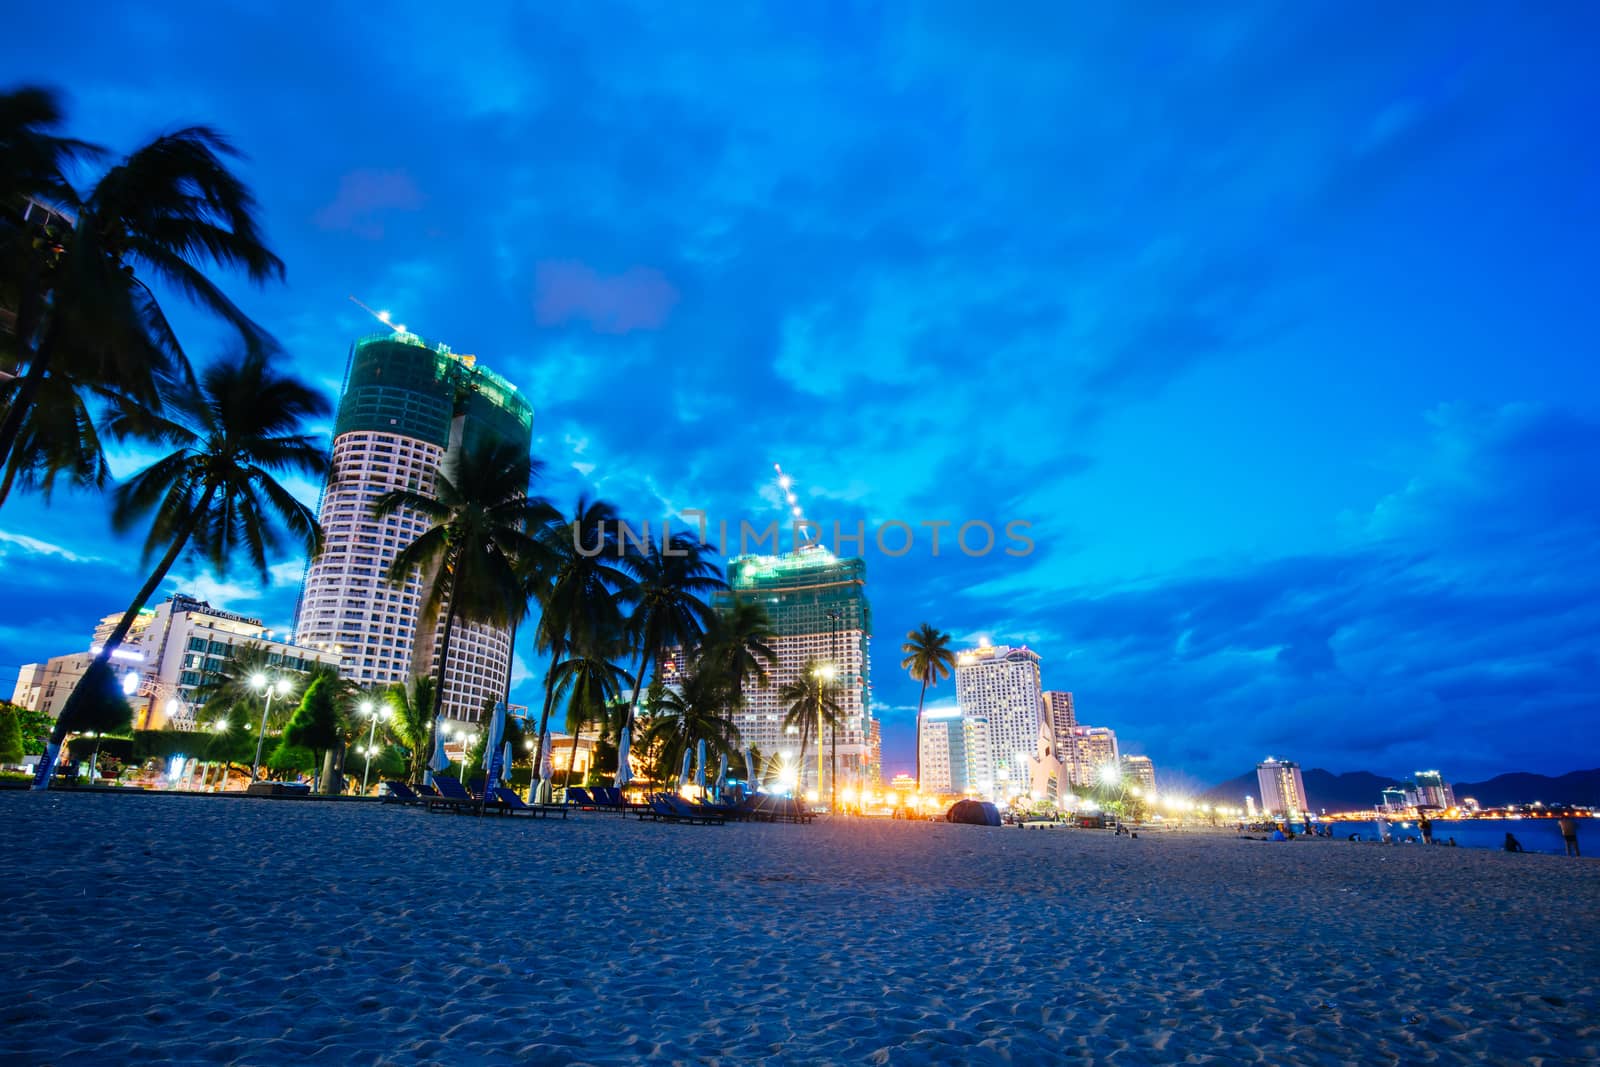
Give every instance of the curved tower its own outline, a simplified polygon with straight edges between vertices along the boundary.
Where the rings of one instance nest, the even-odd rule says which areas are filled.
[[[532,407],[511,384],[466,356],[403,331],[366,337],[353,345],[335,425],[332,458],[319,514],[325,535],[323,551],[310,563],[295,622],[298,642],[338,652],[343,675],[363,687],[401,683],[436,670],[442,620],[420,617],[427,576],[415,572],[401,585],[391,585],[386,574],[397,553],[428,527],[425,520],[406,509],[379,521],[371,514],[374,501],[391,488],[433,492],[435,471],[451,451],[489,437],[509,442],[526,452],[531,444]],[[485,701],[505,697],[511,637],[505,629],[457,621],[453,635],[442,711],[457,721],[479,721]]]

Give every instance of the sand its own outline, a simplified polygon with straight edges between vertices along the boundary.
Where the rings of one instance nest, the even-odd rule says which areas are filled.
[[[6,870],[0,961],[0,1059],[21,1063],[684,1063],[1038,1063],[1403,1064],[1600,1062],[1600,861],[1310,840],[1278,844],[1183,833],[1126,839],[1095,831],[997,829],[880,821],[688,828],[589,815],[562,822],[472,818],[366,805],[208,798],[0,792],[0,850]]]

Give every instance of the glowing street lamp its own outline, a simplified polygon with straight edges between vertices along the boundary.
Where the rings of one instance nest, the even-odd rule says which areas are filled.
[[[274,681],[268,679],[265,674],[258,672],[250,679],[251,688],[257,692],[265,694],[265,699],[258,737],[258,742],[251,772],[251,781],[258,779],[265,728],[274,696],[281,697],[289,693],[290,685],[287,679],[280,678]]]
[[[369,700],[364,700],[357,706],[360,713],[371,718],[371,726],[369,730],[369,740],[365,752],[366,758],[362,783],[362,795],[367,793],[371,757],[375,749],[375,732],[377,723],[380,718],[386,720],[392,715],[392,709],[387,706],[377,707]]]

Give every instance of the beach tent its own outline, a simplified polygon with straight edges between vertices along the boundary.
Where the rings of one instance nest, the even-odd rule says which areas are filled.
[[[436,717],[434,728],[435,745],[433,753],[426,766],[424,776],[424,784],[431,786],[433,782],[433,773],[447,770],[451,762],[445,751],[444,730],[444,720],[442,715]]]
[[[756,792],[759,788],[755,764],[754,752],[750,746],[746,746],[744,753],[747,787],[750,792]]]
[[[623,727],[619,739],[618,766],[614,782],[614,788],[620,789],[628,785],[632,778],[631,769],[631,727]]]
[[[948,810],[945,816],[946,822],[988,826],[1002,826],[999,811],[992,802],[964,799],[954,803]]]
[[[706,783],[706,773],[707,751],[705,739],[701,739],[697,746],[697,768],[695,778],[696,784],[702,796],[704,795]]]

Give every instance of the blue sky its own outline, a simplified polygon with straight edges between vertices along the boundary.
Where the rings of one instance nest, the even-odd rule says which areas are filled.
[[[373,328],[352,294],[505,373],[531,396],[547,492],[569,503],[585,487],[654,522],[687,508],[763,522],[778,517],[771,464],[792,472],[808,516],[825,522],[1030,521],[1030,557],[868,553],[876,700],[886,724],[888,770],[909,768],[915,686],[898,670],[900,636],[920,622],[1039,650],[1047,686],[1074,691],[1081,718],[1199,783],[1234,775],[1268,753],[1318,766],[1399,774],[1435,764],[1455,778],[1600,766],[1600,422],[1595,363],[1600,150],[1584,130],[1600,104],[1587,53],[1598,19],[1581,4],[1400,12],[1374,4],[1108,6],[933,4],[712,5],[696,13],[656,4],[440,5],[327,5],[299,16],[278,4],[166,5],[160,14],[66,2],[13,14],[0,53],[7,80],[61,86],[77,135],[124,151],[165,128],[209,122],[237,140],[289,283],[262,292],[230,279],[230,292],[281,339],[299,372],[335,391],[349,341]],[[123,606],[140,581],[137,548],[110,535],[97,500],[13,500],[0,513],[0,559],[9,609],[0,620],[0,685],[23,663],[83,646],[94,618]],[[282,559],[264,588],[242,570],[218,577],[189,562],[172,583],[287,625],[302,562]],[[175,315],[191,352],[203,358],[226,341],[218,327],[185,309]]]

